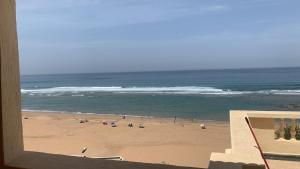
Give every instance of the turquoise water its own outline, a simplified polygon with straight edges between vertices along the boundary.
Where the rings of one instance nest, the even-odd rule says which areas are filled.
[[[114,73],[73,74],[57,75],[25,75],[21,77],[22,108],[28,110],[37,110],[79,112],[114,114],[124,114],[148,116],[168,117],[195,118],[217,120],[227,120],[229,109],[286,110],[300,110],[300,68],[274,68],[272,69],[251,69],[217,70],[181,71],[159,72]]]

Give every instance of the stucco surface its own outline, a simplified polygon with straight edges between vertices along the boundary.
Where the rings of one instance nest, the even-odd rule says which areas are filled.
[[[1,67],[1,89],[2,105],[3,133],[4,155],[4,159],[5,163],[9,162],[18,156],[23,150],[23,145],[22,126],[20,106],[20,93],[19,70],[19,61],[18,46],[16,26],[16,15],[15,0],[0,0],[0,45]]]

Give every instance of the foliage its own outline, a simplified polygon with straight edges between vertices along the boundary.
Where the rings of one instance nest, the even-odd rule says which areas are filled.
[[[284,136],[284,137],[286,140],[290,140],[291,138],[291,126],[288,126],[284,128],[285,133]]]
[[[296,137],[295,135],[296,140],[300,140],[300,127],[299,124],[296,128]]]

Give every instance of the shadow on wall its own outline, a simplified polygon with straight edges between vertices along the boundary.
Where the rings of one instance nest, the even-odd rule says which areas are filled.
[[[220,162],[214,161],[216,162],[211,163],[209,167],[209,169],[265,169],[265,166],[254,164],[248,164],[246,165],[242,163],[238,163],[228,162],[218,161]]]
[[[68,168],[77,169],[93,169],[97,168],[114,169],[143,169],[195,169],[197,168],[175,166],[159,164],[153,164],[121,161],[105,160],[101,159],[97,159],[78,157],[61,155],[36,152],[25,151],[24,154],[19,157],[12,162],[8,164],[9,166],[25,168],[31,168],[54,169]]]

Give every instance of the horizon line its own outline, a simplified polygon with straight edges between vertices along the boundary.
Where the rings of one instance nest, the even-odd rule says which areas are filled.
[[[83,74],[113,74],[132,73],[146,73],[165,72],[176,72],[201,71],[212,71],[231,70],[243,70],[262,69],[291,69],[300,68],[300,66],[293,66],[289,67],[287,66],[285,67],[258,67],[240,68],[221,68],[203,69],[191,69],[173,70],[152,70],[134,71],[118,71],[112,72],[114,71],[108,72],[83,72],[65,73],[53,73],[45,74],[47,73],[35,74],[21,74],[20,72],[20,76],[25,76],[44,75],[64,75]]]

